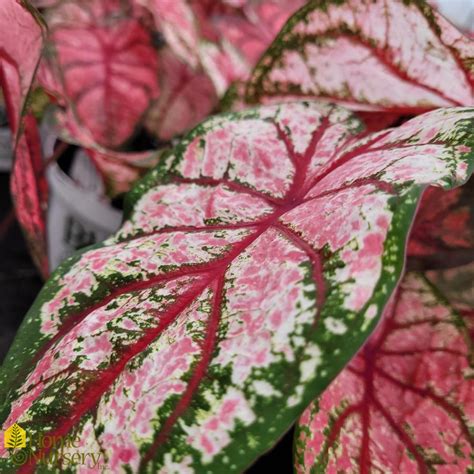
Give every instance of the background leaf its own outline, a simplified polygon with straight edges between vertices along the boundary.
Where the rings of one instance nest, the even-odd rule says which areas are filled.
[[[426,190],[423,196],[411,234],[408,250],[408,264],[409,268],[421,270],[442,269],[467,264],[474,260],[474,180],[470,179],[463,187],[447,191],[439,188],[431,187]]]
[[[11,178],[11,186],[17,219],[22,228],[36,265],[45,277],[48,272],[48,264],[46,254],[45,219],[44,214],[47,201],[47,185],[42,169],[42,154],[38,131],[34,117],[27,112],[26,101],[40,56],[43,43],[42,25],[38,20],[35,13],[24,6],[23,2],[6,0],[0,3],[0,83],[7,108],[9,123],[13,138],[14,162]]]
[[[150,33],[120,0],[87,0],[82,2],[66,1],[49,11],[47,19],[50,28],[49,61],[43,66],[50,68],[50,73],[54,79],[49,81],[44,85],[53,84],[53,90],[60,84],[62,89],[61,93],[71,107],[79,123],[87,129],[97,143],[104,147],[117,148],[133,135],[150,104],[158,95],[158,59]],[[49,77],[45,72],[41,77]]]
[[[422,276],[409,273],[403,281],[396,297],[387,310],[381,325],[358,354],[317,401],[306,410],[299,421],[295,445],[296,468],[298,472],[372,472],[468,472],[472,465],[474,439],[470,430],[474,421],[474,381],[472,377],[472,339],[462,319]]]
[[[402,114],[414,114],[438,107],[474,104],[474,72],[472,60],[474,56],[474,42],[465,37],[450,23],[421,0],[377,0],[312,0],[292,17],[257,66],[246,88],[245,100],[251,103],[261,103],[297,97],[319,97],[344,104],[356,110],[396,112]]]

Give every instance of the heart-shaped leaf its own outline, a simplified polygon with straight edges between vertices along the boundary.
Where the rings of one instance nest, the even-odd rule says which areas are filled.
[[[420,275],[408,274],[403,281],[398,295],[384,317],[381,325],[360,352],[334,381],[319,399],[306,410],[300,419],[296,434],[295,452],[296,470],[301,473],[318,472],[416,472],[420,473],[437,472],[455,473],[468,472],[472,465],[474,440],[470,428],[473,422],[474,382],[472,375],[472,343],[468,329],[462,320]]]
[[[474,164],[474,110],[465,108],[440,110],[421,116],[396,129],[372,135],[362,135],[360,121],[342,108],[314,103],[293,103],[215,117],[198,126],[130,195],[128,220],[114,238],[64,263],[52,277],[31,310],[0,374],[1,419],[4,426],[16,420],[32,434],[77,435],[84,449],[103,452],[110,470],[195,470],[209,472],[239,472],[275,442],[315,396],[321,392],[360,347],[377,322],[402,272],[405,242],[419,196],[428,183],[449,187],[464,183]]]
[[[49,64],[52,74],[57,76],[62,84],[64,95],[72,107],[78,121],[87,128],[97,143],[105,147],[118,147],[132,135],[151,102],[158,94],[158,64],[157,53],[152,44],[151,35],[119,0],[86,0],[81,2],[65,1],[49,13],[48,22],[50,27]]]
[[[474,54],[474,42],[465,37],[450,23],[421,0],[312,0],[291,18],[273,44],[265,54],[256,68],[246,90],[246,101],[253,103],[291,97],[320,97],[345,104],[356,110],[380,110],[402,113],[417,113],[438,107],[474,104],[474,71],[472,61]]]

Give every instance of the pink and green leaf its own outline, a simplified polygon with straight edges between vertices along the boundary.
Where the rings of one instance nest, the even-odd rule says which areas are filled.
[[[421,275],[407,274],[391,304],[387,309],[380,325],[358,354],[338,376],[323,394],[306,409],[299,421],[295,441],[295,457],[296,471],[300,473],[324,472],[329,473],[384,472],[453,473],[470,472],[474,458],[472,427],[474,423],[474,393],[472,337],[469,331],[470,321],[464,321]]]
[[[474,105],[474,42],[457,30],[454,26],[422,0],[313,0],[294,15],[287,23],[273,44],[261,59],[247,85],[245,98],[248,103],[261,103],[294,97],[318,97],[344,104],[355,110],[380,111],[415,114],[438,107]]]
[[[322,392],[358,350],[377,323],[402,273],[407,235],[422,191],[430,184],[451,188],[465,183],[474,165],[474,109],[441,109],[409,121],[399,128],[367,136],[357,118],[338,106],[303,102],[267,107],[212,118],[196,128],[130,193],[125,225],[113,238],[66,261],[52,276],[32,308],[0,374],[1,419],[4,427],[17,420],[30,434],[77,434],[89,451],[103,450],[111,471],[149,469],[241,472],[285,432],[313,398]],[[34,471],[34,465],[25,465],[25,471]]]

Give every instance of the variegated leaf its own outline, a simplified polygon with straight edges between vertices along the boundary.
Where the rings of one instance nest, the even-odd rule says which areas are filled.
[[[246,90],[246,101],[252,103],[264,103],[268,101],[294,97],[319,97],[345,104],[356,110],[378,110],[402,113],[419,113],[433,108],[474,104],[474,42],[463,35],[450,23],[421,0],[312,0],[289,20],[276,40],[265,54],[256,68]]]
[[[360,352],[317,400],[302,415],[296,432],[295,451],[296,470],[300,473],[320,472],[335,473],[389,472],[394,473],[469,473],[474,459],[472,428],[474,424],[474,391],[472,341],[467,326],[448,304],[421,275],[409,274],[403,280],[397,296],[387,310],[381,325]]]
[[[402,272],[405,242],[420,194],[428,183],[451,187],[465,182],[474,164],[474,110],[466,108],[441,110],[421,116],[394,130],[367,136],[356,118],[337,106],[301,102],[214,117],[199,126],[129,195],[127,222],[112,239],[65,262],[48,283],[30,311],[0,375],[1,421],[5,427],[16,420],[32,434],[77,435],[84,450],[103,452],[111,471],[148,469],[155,472],[239,472],[276,441],[315,396],[322,391],[359,348],[374,327]]]

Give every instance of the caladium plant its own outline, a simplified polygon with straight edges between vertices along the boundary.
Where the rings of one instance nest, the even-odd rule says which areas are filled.
[[[4,428],[17,421],[34,437],[37,432],[57,436],[75,435],[84,449],[103,452],[111,471],[194,472],[239,472],[280,437],[310,401],[324,389],[357,351],[374,328],[402,274],[406,240],[420,196],[428,184],[450,188],[465,183],[474,166],[474,108],[441,109],[412,119],[400,127],[373,134],[365,133],[361,121],[340,106],[301,102],[264,107],[209,119],[188,135],[130,195],[125,225],[113,238],[65,262],[53,275],[32,308],[1,371],[1,417]],[[34,456],[21,468],[25,473],[35,470]],[[3,467],[11,468],[13,462],[3,450]],[[47,454],[47,446],[35,455]]]
[[[128,195],[124,225],[114,237],[67,260],[53,275],[31,309],[0,373],[0,419],[4,429],[19,422],[30,435],[73,436],[84,452],[99,452],[111,472],[240,472],[276,441],[300,415],[295,444],[295,469],[300,472],[468,472],[472,459],[473,392],[471,347],[474,340],[472,284],[472,181],[463,186],[474,168],[474,108],[440,109],[407,121],[410,116],[442,106],[473,106],[473,44],[447,21],[419,0],[321,0],[308,2],[287,24],[251,74],[250,70],[285,20],[302,2],[227,0],[218,1],[93,0],[39,1],[51,29],[38,80],[56,101],[62,139],[83,146],[111,185],[112,194],[124,192],[159,156],[154,150],[136,151],[131,144],[135,132],[143,126],[161,140],[172,140],[210,113],[232,80],[242,81],[232,92],[243,92],[236,109],[252,103],[280,103],[207,119],[161,158],[158,166]],[[25,44],[8,43],[0,68],[14,131],[18,133],[14,187],[26,226],[41,230],[46,194],[36,122],[24,105],[41,47],[41,27],[20,2],[11,0],[0,7],[1,20],[23,29]],[[15,451],[0,451],[0,471],[41,472],[41,458],[52,453],[41,445],[19,466]],[[326,103],[292,101],[297,97],[318,97]],[[404,273],[406,252],[408,269],[429,270],[426,274]],[[64,470],[65,465],[48,465],[48,472]],[[435,283],[446,292],[449,302],[431,285]],[[330,103],[347,104],[357,115]],[[62,453],[73,455],[77,442]]]
[[[62,140],[83,146],[103,178],[110,197],[115,197],[127,191],[140,176],[159,161],[160,153],[153,146],[145,151],[134,149],[134,136],[140,131],[157,139],[158,148],[165,145],[215,110],[218,99],[233,80],[244,81],[245,103],[287,100],[297,95],[317,96],[347,104],[360,111],[360,115],[371,130],[380,130],[400,120],[400,114],[412,114],[445,105],[473,105],[472,68],[473,44],[442,17],[422,2],[364,2],[360,0],[329,2],[311,1],[294,15],[252,73],[251,69],[286,20],[304,2],[283,2],[279,0],[234,2],[119,0],[89,0],[82,2],[68,0],[60,2],[39,2],[49,25],[50,32],[38,76],[39,82],[57,104],[56,127]],[[36,259],[47,274],[44,240],[44,211],[46,207],[46,184],[37,162],[29,175],[32,186],[22,186],[26,190],[45,190],[28,207],[37,207],[35,228],[43,230],[33,232],[27,218],[22,224],[34,245]],[[337,44],[347,42],[355,49],[365,48],[368,57],[359,63],[344,60],[351,55],[337,55]],[[309,62],[316,60],[322,64],[330,60],[323,68],[314,69]],[[398,42],[401,25],[404,31],[401,51]],[[335,81],[329,93],[326,84],[328,77]],[[297,58],[298,69],[284,58]],[[386,21],[375,21],[381,10]],[[307,72],[314,71],[312,87]],[[409,53],[418,51],[421,55],[413,58]],[[316,56],[304,53],[306,47]],[[326,59],[320,62],[322,49]],[[281,76],[276,82],[273,74]]]

